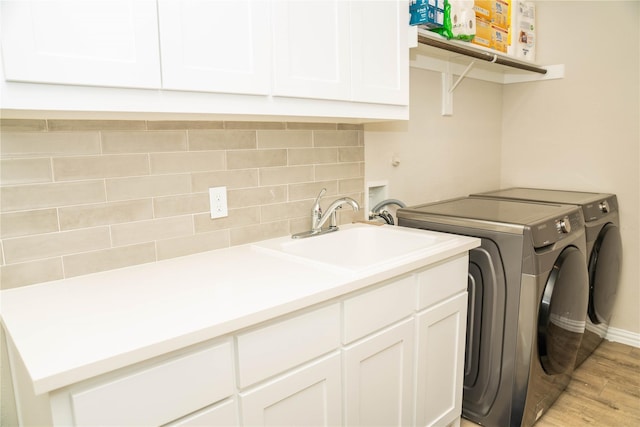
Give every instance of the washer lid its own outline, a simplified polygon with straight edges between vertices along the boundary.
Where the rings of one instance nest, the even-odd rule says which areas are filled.
[[[510,200],[475,198],[461,198],[436,203],[426,204],[399,210],[398,212],[402,211],[461,218],[473,220],[487,221],[519,225],[531,225],[571,214],[576,211],[575,207],[570,206]]]
[[[611,194],[585,192],[530,188],[517,187],[483,193],[475,194],[475,196],[486,196],[513,199],[522,200],[570,204],[581,205],[591,203],[609,198]]]

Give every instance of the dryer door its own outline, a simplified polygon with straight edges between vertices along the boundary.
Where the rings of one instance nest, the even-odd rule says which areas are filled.
[[[573,246],[567,246],[556,260],[545,286],[538,316],[538,348],[540,361],[546,373],[552,375],[564,373],[573,368],[585,328],[588,302],[588,277],[584,255],[580,250]]]
[[[611,223],[607,223],[601,230],[594,244],[591,254],[589,264],[589,279],[590,289],[588,314],[589,318],[593,324],[602,324],[606,326],[610,320],[617,290],[622,253],[621,238],[618,227]]]

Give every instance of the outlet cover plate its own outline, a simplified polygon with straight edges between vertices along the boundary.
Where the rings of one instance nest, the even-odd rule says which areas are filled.
[[[212,219],[224,217],[228,216],[227,198],[227,194],[226,187],[216,187],[212,188],[209,188],[210,204],[211,217]]]

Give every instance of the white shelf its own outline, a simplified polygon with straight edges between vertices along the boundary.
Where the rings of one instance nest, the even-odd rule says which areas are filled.
[[[467,77],[504,84],[564,78],[564,65],[542,66],[531,62],[520,60],[498,52],[462,41],[450,40],[430,31],[417,29],[416,33],[417,41],[417,46],[411,50],[411,66],[446,73],[452,73],[458,75],[466,74]],[[468,69],[470,63],[474,62],[472,68]]]

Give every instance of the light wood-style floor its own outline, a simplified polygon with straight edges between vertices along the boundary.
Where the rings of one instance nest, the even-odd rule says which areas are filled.
[[[604,341],[588,359],[575,371],[571,382],[565,391],[541,419],[536,423],[534,427],[580,427],[584,426],[601,427],[640,427],[640,349],[614,342]],[[460,427],[477,427],[473,422],[463,419]]]

